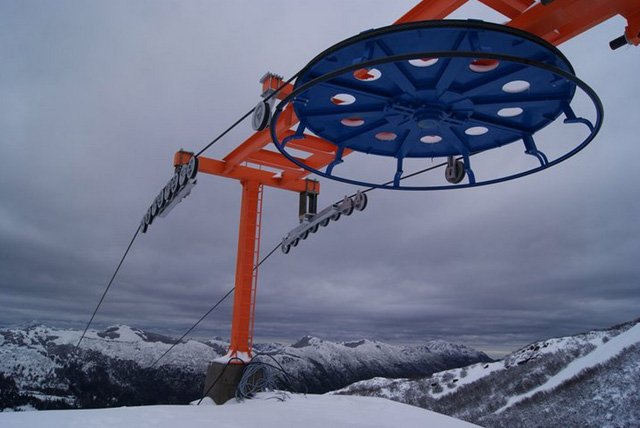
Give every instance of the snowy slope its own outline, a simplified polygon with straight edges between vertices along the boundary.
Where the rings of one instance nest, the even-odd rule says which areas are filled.
[[[640,324],[636,321],[604,330],[599,330],[573,336],[550,339],[534,343],[511,354],[501,361],[476,364],[457,369],[443,371],[421,379],[391,379],[377,378],[356,383],[336,392],[340,394],[352,394],[383,397],[433,410],[487,426],[556,426],[560,425],[569,426],[627,426],[631,422],[640,420],[640,335]]]
[[[10,374],[22,389],[31,389],[62,386],[55,376],[55,371],[64,365],[67,355],[76,345],[82,332],[75,330],[62,330],[39,325],[35,325],[22,329],[0,329],[0,373]],[[94,352],[110,359],[134,362],[143,367],[149,366],[166,351],[169,349],[174,340],[170,338],[145,332],[127,326],[120,325],[110,327],[103,331],[88,330],[80,348],[82,352],[89,353]],[[206,344],[195,340],[188,340],[178,346],[158,364],[162,366],[179,366],[184,370],[203,373],[209,360],[217,357],[226,350],[226,343],[222,342]]]
[[[305,395],[294,395],[282,402],[263,395],[256,399],[239,403],[234,402],[221,406],[210,405],[192,406],[160,406],[138,407],[91,410],[76,410],[6,413],[0,413],[0,425],[4,428],[16,428],[45,426],[49,428],[83,427],[106,428],[136,427],[171,428],[179,427],[184,428],[210,427],[227,428],[274,428],[291,427],[322,428],[331,427],[375,428],[420,427],[462,428],[476,426],[440,414],[378,398]]]
[[[500,413],[518,403],[542,391],[550,391],[578,375],[585,370],[607,362],[620,354],[623,350],[636,344],[640,343],[640,324],[636,324],[635,326],[606,342],[601,344],[593,351],[573,361],[560,371],[550,378],[543,384],[525,393],[510,398],[505,406],[495,412]]]
[[[439,340],[428,341],[423,345],[404,346],[387,344],[376,341],[365,340],[339,343],[324,341],[316,337],[306,336],[296,343],[270,353],[298,382],[294,382],[294,389],[301,392],[306,390],[313,393],[322,393],[334,390],[353,382],[355,378],[366,379],[378,376],[393,377],[422,376],[453,367],[460,367],[476,361],[492,361],[487,355],[464,345],[454,344]]]
[[[168,349],[175,340],[168,337],[142,331],[142,330],[123,325],[109,327],[103,331],[88,330],[81,344],[81,350],[99,352],[107,357],[125,360],[137,361],[141,366],[149,366]],[[54,346],[61,346],[66,345],[75,347],[81,336],[82,331],[57,329],[40,325],[36,325],[21,329],[0,329],[0,355],[8,356],[18,348],[27,348],[38,354],[43,355]],[[193,369],[204,370],[206,366],[204,362],[211,358],[216,358],[220,353],[225,351],[227,344],[221,341],[207,344],[194,340],[186,340],[163,359],[159,364],[166,365],[178,364],[183,366],[187,365]],[[6,367],[0,361],[0,372]]]

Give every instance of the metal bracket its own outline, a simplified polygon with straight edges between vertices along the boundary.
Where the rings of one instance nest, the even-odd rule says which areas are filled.
[[[532,136],[529,134],[523,137],[523,141],[525,146],[525,154],[527,154],[536,157],[539,161],[542,167],[546,166],[548,163],[548,158],[543,152],[538,150],[534,140]]]
[[[325,227],[332,221],[337,221],[343,215],[351,215],[355,210],[360,211],[364,210],[367,206],[368,200],[367,194],[359,191],[352,197],[345,196],[344,199],[325,208],[318,213],[309,216],[302,217],[299,225],[286,234],[282,241],[281,246],[282,251],[287,254],[292,246],[297,246],[300,240],[306,239],[310,233],[316,233],[320,226]]]
[[[305,182],[306,186],[306,190],[299,193],[299,217],[301,222],[305,219],[311,218],[317,214],[317,204],[319,191],[318,190],[318,181],[316,180],[306,179]]]
[[[192,189],[197,184],[198,160],[192,153],[191,157],[186,164],[177,165],[173,176],[167,183],[154,200],[143,217],[140,225],[142,233],[146,233],[148,227],[153,221],[155,217],[166,217],[171,210],[186,197],[189,195]],[[182,154],[187,152],[178,152]]]
[[[586,125],[592,133],[594,130],[594,126],[591,121],[581,117],[577,117],[569,104],[565,103],[563,106],[563,111],[566,117],[564,121],[565,124],[570,124],[577,123]]]

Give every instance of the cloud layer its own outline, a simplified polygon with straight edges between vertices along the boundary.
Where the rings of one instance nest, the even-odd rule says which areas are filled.
[[[5,0],[0,7],[0,158],[4,160],[0,173],[0,322],[7,324],[36,320],[80,325],[87,320],[146,207],[171,175],[172,154],[179,148],[198,150],[258,100],[258,78],[268,70],[290,76],[320,51],[342,39],[369,28],[386,25],[413,6],[413,2],[268,2],[241,2],[223,7],[215,2],[60,2],[44,4]],[[561,46],[582,79],[594,86],[606,106],[606,122],[595,142],[576,157],[551,170],[513,182],[484,188],[436,193],[372,192],[369,209],[322,230],[286,256],[278,252],[261,268],[256,317],[256,339],[292,339],[307,333],[339,339],[363,336],[409,342],[437,338],[459,341],[498,353],[537,339],[602,327],[639,316],[640,240],[638,186],[640,175],[636,162],[640,154],[635,106],[640,93],[634,74],[640,50],[629,48],[610,53],[606,43],[621,32],[625,21],[616,18]],[[233,285],[240,192],[239,183],[215,177],[201,177],[191,196],[137,241],[96,320],[98,325],[126,323],[175,333],[188,327]],[[297,222],[297,195],[267,188],[264,208],[263,255]],[[228,335],[231,305],[227,303],[206,322],[199,334]],[[252,132],[245,122],[206,155],[222,157]],[[577,136],[574,131],[558,125],[543,136],[550,150]],[[324,180],[320,205],[332,202],[354,188]],[[497,18],[473,4],[460,12],[460,17]],[[488,167],[516,159],[510,150],[487,163]]]

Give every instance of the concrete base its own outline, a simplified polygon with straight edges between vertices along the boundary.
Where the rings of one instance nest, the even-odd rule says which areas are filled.
[[[243,364],[227,364],[216,362],[211,362],[208,366],[203,394],[213,399],[216,404],[223,404],[235,396],[236,389],[242,377],[244,366]],[[215,384],[212,388],[211,386],[215,381]]]

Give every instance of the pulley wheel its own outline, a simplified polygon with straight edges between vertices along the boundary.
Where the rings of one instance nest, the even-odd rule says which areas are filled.
[[[448,165],[445,170],[445,177],[448,182],[454,184],[458,184],[463,180],[465,176],[465,172],[464,163],[460,160],[455,160],[452,164]]]
[[[267,101],[260,101],[254,109],[252,119],[252,126],[255,131],[260,131],[264,130],[267,126],[269,122],[270,118],[270,114],[271,108]]]
[[[188,180],[187,168],[183,165],[180,170],[179,175],[179,185],[181,188],[185,186]]]
[[[363,211],[367,206],[368,202],[368,198],[366,194],[367,193],[357,193],[355,197],[354,196],[354,201],[355,209],[359,211]]]
[[[187,165],[187,170],[186,174],[189,179],[193,179],[196,177],[198,170],[198,161],[197,157],[193,156],[189,161]]]

